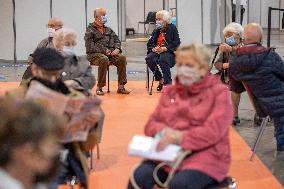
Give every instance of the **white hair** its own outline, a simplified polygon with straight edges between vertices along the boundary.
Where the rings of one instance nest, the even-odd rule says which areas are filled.
[[[159,16],[161,16],[163,20],[167,22],[169,25],[172,21],[172,18],[171,13],[165,10],[161,10],[156,13],[156,17]]]
[[[76,38],[77,40],[77,36],[76,33],[73,29],[67,28],[63,28],[61,29],[56,31],[54,35],[53,42],[55,47],[71,46],[75,46],[77,43]]]
[[[242,38],[243,38],[244,30],[244,29],[240,24],[233,22],[229,24],[224,28],[223,32],[224,36],[227,32],[233,32],[231,33],[237,34]]]

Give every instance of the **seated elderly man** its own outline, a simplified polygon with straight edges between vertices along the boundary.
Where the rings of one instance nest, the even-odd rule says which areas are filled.
[[[122,50],[121,49],[121,43],[118,37],[113,30],[109,27],[105,26],[107,19],[106,10],[102,8],[97,8],[94,12],[94,22],[89,24],[86,31],[85,36],[85,44],[86,48],[87,58],[92,64],[98,66],[98,80],[96,94],[99,95],[104,95],[103,88],[106,84],[106,77],[107,69],[109,65],[113,65],[117,67],[118,79],[118,88],[117,93],[124,94],[129,94],[131,91],[126,90],[124,86],[127,82],[126,67],[127,63],[126,61],[126,57],[121,54]]]
[[[77,43],[76,40],[77,37],[75,32],[71,29],[65,28],[62,29],[55,32],[53,42],[55,49],[62,53],[66,60],[65,63],[64,67],[62,71],[62,80],[67,86],[80,91],[84,92],[84,94],[88,96],[92,94],[91,91],[95,84],[95,77],[93,73],[92,74],[92,69],[89,62],[87,61],[79,61],[79,59],[76,55],[74,49]]]
[[[65,65],[65,59],[60,52],[52,48],[41,48],[36,50],[34,54],[33,63],[31,69],[33,74],[33,78],[28,82],[23,85],[19,88],[11,91],[8,91],[6,95],[11,98],[15,99],[20,98],[24,98],[29,88],[32,81],[36,81],[42,84],[52,90],[65,95],[69,96],[73,98],[85,98],[85,95],[68,87],[61,79],[61,71]],[[58,183],[64,183],[64,180],[69,172],[74,172],[72,176],[76,176],[80,183],[83,188],[87,188],[88,182],[88,163],[84,153],[86,149],[84,147],[89,144],[94,144],[93,140],[97,140],[91,136],[87,141],[79,144],[71,143],[65,143],[64,146],[69,152],[67,158],[67,172],[64,163],[64,168],[61,169],[57,180],[55,185]],[[101,132],[104,116],[104,114],[99,106],[96,111],[100,117],[98,118],[98,122],[94,124],[94,128],[90,129],[95,132],[98,128]]]
[[[47,26],[47,35],[49,35],[38,44],[37,48],[52,48],[54,47],[53,43],[53,39],[55,31],[60,30],[63,26],[63,25],[62,21],[58,18],[54,17],[49,20]],[[30,64],[27,68],[22,77],[22,81],[21,84],[25,83],[24,82],[32,77],[31,67],[30,65],[32,64],[33,60],[33,54],[31,54],[28,58],[28,63]]]
[[[147,53],[146,62],[148,66],[154,74],[156,81],[160,81],[156,91],[161,91],[164,85],[168,85],[172,83],[171,74],[171,69],[175,64],[175,59],[174,52],[180,44],[180,40],[178,31],[175,25],[171,23],[172,19],[170,13],[167,11],[163,10],[156,13],[156,28],[153,32],[147,44]],[[160,72],[159,66],[163,72]]]
[[[235,79],[246,83],[257,100],[257,103],[264,115],[269,115],[274,121],[275,131],[275,135],[277,146],[277,150],[279,154],[282,154],[282,164],[284,160],[284,63],[281,57],[271,48],[266,48],[262,46],[263,32],[261,26],[255,23],[251,23],[244,27],[244,47],[237,50],[236,54],[232,57],[229,69],[229,71]]]

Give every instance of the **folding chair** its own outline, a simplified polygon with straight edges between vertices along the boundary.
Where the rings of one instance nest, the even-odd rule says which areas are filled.
[[[263,114],[263,110],[262,112],[261,109],[260,105],[257,104],[257,100],[255,96],[253,94],[251,90],[248,85],[244,82],[242,82],[246,90],[249,97],[250,101],[251,102],[256,113],[262,117],[265,117],[262,121],[261,125],[259,129],[259,131],[257,135],[253,146],[251,150],[252,150],[252,154],[250,158],[250,161],[252,161],[257,151],[257,149],[259,145],[261,139],[263,135],[265,128],[267,125],[269,118],[269,116]]]

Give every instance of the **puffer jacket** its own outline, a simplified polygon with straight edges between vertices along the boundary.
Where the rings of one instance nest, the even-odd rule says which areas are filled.
[[[208,74],[200,82],[188,87],[181,85],[177,80],[177,84],[165,88],[161,96],[159,103],[154,112],[150,117],[145,127],[145,134],[148,136],[154,136],[164,128],[169,127],[181,131],[182,135],[181,147],[186,150],[191,150],[193,153],[182,162],[178,169],[179,170],[188,170],[186,169],[196,170],[204,173],[218,181],[222,181],[227,175],[230,165],[231,155],[230,157],[229,130],[233,116],[233,112],[229,92],[226,86],[219,81],[218,77]]]
[[[245,83],[255,98],[255,103],[257,106],[257,112],[263,116],[268,115],[272,117],[279,117],[284,116],[284,63],[281,57],[276,53],[274,49],[269,48],[265,48],[261,46],[246,46],[237,50],[237,51],[232,57],[230,61],[230,65],[229,72],[232,77],[237,80]]]
[[[108,49],[112,51],[116,49],[119,49],[121,53],[121,43],[117,35],[110,27],[104,26],[105,31],[106,32],[102,33],[95,27],[93,23],[90,23],[88,26],[84,37],[86,50],[87,58],[90,62],[92,62],[94,54],[97,53],[105,54]]]

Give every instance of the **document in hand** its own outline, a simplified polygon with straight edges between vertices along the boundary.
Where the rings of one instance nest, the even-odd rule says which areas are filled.
[[[143,136],[135,135],[132,139],[129,145],[128,150],[128,154],[132,156],[137,156],[153,160],[171,162],[175,161],[180,151],[182,150],[180,146],[172,144],[167,146],[163,151],[159,152],[155,151],[158,143],[160,139],[159,138],[155,138]]]
[[[32,99],[37,101],[55,113],[67,116],[69,120],[67,124],[64,136],[62,140],[63,143],[66,143],[74,141],[86,141],[89,133],[90,129],[94,127],[98,121],[101,116],[101,112],[99,106],[101,102],[98,98],[72,98],[52,90],[46,87],[40,83],[36,81],[32,81],[26,95],[26,99]]]

